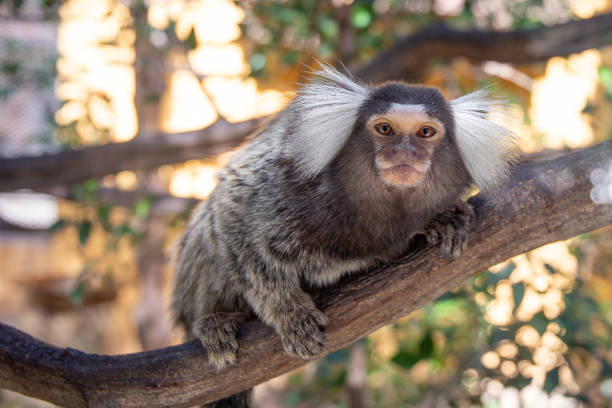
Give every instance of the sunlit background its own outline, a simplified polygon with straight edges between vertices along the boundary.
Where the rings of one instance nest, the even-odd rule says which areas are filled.
[[[610,0],[485,0],[266,1],[192,0],[142,1],[130,0],[0,1],[0,157],[16,157],[202,129],[222,119],[234,123],[275,113],[289,101],[306,68],[321,60],[357,68],[399,38],[441,21],[459,29],[473,28],[507,30],[557,24],[612,11]],[[562,242],[554,243],[495,266],[432,303],[350,347],[257,387],[255,397],[259,407],[612,407],[612,230],[608,228]],[[167,305],[172,271],[168,262],[170,248],[182,230],[195,199],[204,199],[215,186],[215,172],[232,154],[161,166],[153,171],[126,171],[66,187],[0,194],[0,320],[55,345],[106,354],[128,353],[180,343],[182,334],[169,324]],[[441,88],[450,99],[486,84],[511,102],[509,109],[526,155],[549,149],[580,148],[608,139],[612,131],[612,46],[518,66],[494,62],[474,64],[464,58],[430,64],[422,82]],[[49,405],[1,390],[0,407],[36,407]],[[594,186],[612,183],[612,167],[591,175]],[[593,200],[610,203],[612,191],[593,188]]]

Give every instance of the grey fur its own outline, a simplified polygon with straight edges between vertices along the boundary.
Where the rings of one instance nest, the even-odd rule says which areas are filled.
[[[239,323],[255,316],[275,329],[287,352],[305,359],[314,357],[324,350],[326,318],[303,288],[330,285],[345,275],[404,255],[414,235],[422,232],[431,243],[441,241],[443,254],[457,257],[466,246],[471,210],[460,198],[472,181],[454,141],[454,125],[451,107],[437,89],[392,83],[366,89],[334,71],[324,70],[315,85],[307,85],[293,102],[256,136],[235,153],[227,166],[219,172],[217,186],[208,199],[197,207],[178,245],[172,304],[175,322],[183,325],[190,337],[200,339],[207,350],[210,363],[220,369],[234,363],[237,346],[235,335]],[[375,163],[375,149],[365,133],[364,124],[373,113],[385,111],[394,104],[418,105],[445,124],[446,136],[431,156],[431,166],[421,183],[411,188],[396,188],[386,185],[379,177]],[[334,95],[343,95],[339,103],[352,108],[334,109]],[[347,99],[347,92],[354,95],[359,104],[355,109]],[[335,125],[325,126],[315,123],[322,118]],[[317,134],[308,131],[309,126],[317,128]],[[338,118],[325,115],[324,108]],[[317,149],[314,144],[324,144],[324,149]],[[308,112],[311,105],[317,113]]]

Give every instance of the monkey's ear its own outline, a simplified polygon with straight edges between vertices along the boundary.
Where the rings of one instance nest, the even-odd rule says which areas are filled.
[[[455,123],[455,139],[464,163],[472,178],[481,190],[492,190],[504,181],[508,177],[510,165],[516,157],[517,147],[517,138],[513,132],[497,122],[505,118],[503,102],[492,97],[488,91],[480,90],[450,101]]]
[[[310,82],[301,88],[292,104],[293,120],[295,121],[288,148],[303,174],[307,178],[315,176],[335,157],[342,148],[351,134],[358,115],[359,109],[370,93],[368,88],[329,66],[320,63],[321,69],[315,72]]]

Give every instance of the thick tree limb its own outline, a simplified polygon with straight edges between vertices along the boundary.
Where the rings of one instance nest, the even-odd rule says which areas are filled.
[[[494,264],[547,243],[568,238],[612,223],[612,204],[595,204],[590,197],[597,196],[589,177],[594,170],[601,169],[607,172],[612,165],[612,140],[553,160],[526,163],[516,167],[512,183],[489,197],[479,195],[471,199],[476,215],[468,250],[457,260],[440,259],[436,249],[427,249],[394,265],[352,276],[316,295],[317,303],[329,316],[330,322],[325,330],[328,337],[325,353],[334,351],[409,313],[457,286],[466,279]],[[278,336],[258,321],[250,321],[241,328],[238,366],[218,373],[207,366],[206,353],[196,341],[161,350],[118,356],[89,355],[73,349],[62,349],[50,346],[6,325],[0,325],[0,386],[69,407],[137,407],[188,406],[221,398],[250,387],[304,364],[302,360],[288,357],[283,351]]]
[[[358,76],[376,82],[392,79],[419,79],[428,62],[433,58],[446,59],[462,56],[476,62],[493,61],[512,63],[530,63],[544,60],[554,56],[564,56],[587,49],[600,47],[612,43],[612,12],[587,19],[573,21],[563,24],[526,30],[506,31],[457,31],[444,26],[439,26],[426,29],[412,36],[405,37],[389,50],[380,54],[358,72]]]
[[[22,188],[34,188],[50,185],[75,182],[127,170],[151,169],[165,164],[209,157],[231,149],[243,142],[246,136],[255,130],[259,121],[255,119],[232,124],[221,119],[203,130],[176,134],[144,135],[128,142],[113,143],[33,157],[22,157],[10,159],[0,159],[0,191],[7,191]]]
[[[556,26],[507,32],[459,31],[443,27],[431,28],[399,41],[397,45],[382,53],[356,73],[357,77],[372,83],[392,79],[417,80],[431,59],[449,59],[459,56],[467,57],[475,61],[493,60],[502,62],[523,63],[540,61],[553,56],[564,55],[612,43],[612,12],[584,20],[579,20]],[[257,127],[254,120],[233,124],[221,120],[201,131],[182,134],[149,136],[143,135],[130,142],[105,145],[34,157],[24,157],[13,159],[0,159],[0,192],[23,188],[34,188],[64,183],[72,183],[125,170],[149,169],[161,165],[214,155],[236,146]]]

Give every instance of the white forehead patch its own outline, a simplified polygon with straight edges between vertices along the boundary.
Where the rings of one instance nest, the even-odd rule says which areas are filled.
[[[405,104],[393,103],[392,105],[391,103],[390,111],[398,112],[415,113],[426,113],[426,110],[425,105],[421,104]]]

